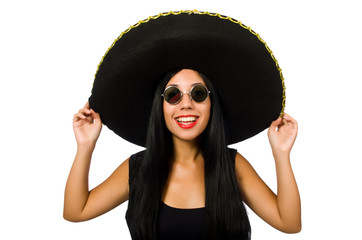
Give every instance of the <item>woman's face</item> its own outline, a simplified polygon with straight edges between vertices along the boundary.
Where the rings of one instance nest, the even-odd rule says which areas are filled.
[[[176,104],[171,104],[164,100],[163,103],[163,110],[165,122],[167,127],[172,134],[174,139],[175,138],[188,141],[195,140],[205,129],[207,127],[210,116],[211,101],[209,96],[202,102],[196,102],[190,98],[189,93],[184,93],[181,101]],[[171,78],[165,87],[172,86],[176,86],[182,92],[190,92],[192,87],[199,84],[206,85],[199,73],[193,70],[187,69],[183,69]]]

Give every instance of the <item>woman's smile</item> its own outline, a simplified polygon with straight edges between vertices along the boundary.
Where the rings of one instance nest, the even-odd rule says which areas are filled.
[[[194,115],[184,115],[175,118],[176,123],[182,128],[187,129],[194,127],[197,123],[199,119],[199,117]]]

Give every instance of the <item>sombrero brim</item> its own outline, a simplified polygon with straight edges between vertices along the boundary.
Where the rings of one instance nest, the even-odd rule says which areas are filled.
[[[285,102],[285,91],[282,73],[272,53],[263,40],[249,28],[234,19],[206,12],[190,11],[180,11],[161,14],[139,22],[121,34],[103,58],[97,71],[91,95],[89,99],[91,108],[100,114],[103,123],[121,137],[137,145],[145,146],[146,133],[155,89],[159,81],[170,71],[176,69],[192,69],[203,73],[212,81],[218,93],[222,105],[228,144],[239,142],[253,136],[267,128],[271,122],[283,113]]]

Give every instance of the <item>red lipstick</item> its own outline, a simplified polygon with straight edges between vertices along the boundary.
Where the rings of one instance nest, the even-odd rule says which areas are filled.
[[[180,116],[176,118],[175,119],[175,120],[179,127],[183,128],[184,129],[189,129],[195,126],[197,123],[199,119],[199,117],[194,115],[182,115],[184,116]],[[193,121],[180,122],[177,120],[181,118],[197,118],[195,119],[197,120]]]

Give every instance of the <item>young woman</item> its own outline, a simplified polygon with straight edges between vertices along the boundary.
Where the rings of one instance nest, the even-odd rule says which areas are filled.
[[[225,101],[224,91],[217,89],[214,85],[204,74],[188,68],[170,71],[155,87],[145,141],[146,150],[133,155],[122,163],[107,180],[92,190],[88,190],[88,176],[91,157],[102,127],[100,115],[91,108],[88,103],[74,115],[73,125],[78,147],[77,153],[67,181],[64,204],[64,218],[70,221],[84,221],[98,216],[129,200],[126,218],[133,239],[250,239],[250,226],[243,202],[247,204],[258,216],[280,231],[291,233],[299,232],[301,228],[300,200],[298,190],[291,167],[289,155],[297,135],[297,122],[285,113],[270,124],[268,135],[275,161],[278,187],[277,196],[268,188],[245,158],[234,150],[227,148],[232,130],[227,128],[229,119],[225,118],[223,106],[220,102]]]

